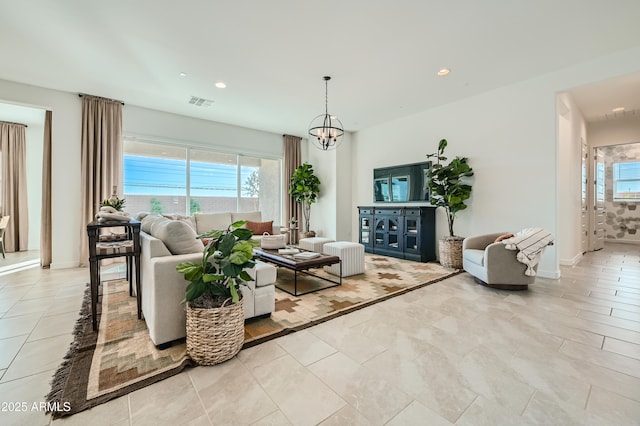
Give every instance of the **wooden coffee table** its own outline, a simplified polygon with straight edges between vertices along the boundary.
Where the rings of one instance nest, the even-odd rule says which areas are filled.
[[[295,258],[293,254],[279,254],[278,250],[255,248],[254,253],[263,261],[268,262],[280,267],[294,271],[294,282],[293,293],[288,289],[281,286],[276,282],[276,287],[292,295],[297,296],[328,288],[338,286],[342,284],[342,268],[341,259],[337,256],[322,254],[316,257],[309,259],[303,259]],[[298,292],[298,273],[301,273],[318,278],[331,284],[322,287],[302,292]],[[334,281],[328,278],[311,273],[309,270],[331,265],[340,264],[340,272],[339,281]],[[301,253],[310,251],[299,249]]]

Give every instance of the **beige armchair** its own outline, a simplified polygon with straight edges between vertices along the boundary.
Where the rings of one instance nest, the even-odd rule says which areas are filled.
[[[489,287],[508,290],[526,290],[535,280],[535,276],[526,276],[527,265],[517,261],[517,250],[507,250],[502,242],[495,242],[497,238],[506,233],[496,233],[466,238],[463,242],[463,269],[472,275],[478,283]],[[537,265],[533,268],[537,270]]]

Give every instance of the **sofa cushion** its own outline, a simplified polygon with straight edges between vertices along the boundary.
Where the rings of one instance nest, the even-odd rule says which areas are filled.
[[[186,223],[190,226],[192,227],[192,229],[196,230],[196,226],[195,219],[193,216],[186,216],[173,213],[175,214],[162,214],[162,216],[169,219],[182,221]]]
[[[213,230],[223,230],[227,229],[232,222],[231,213],[211,213],[207,214],[195,214],[196,230],[199,235]]]
[[[273,265],[257,260],[254,268],[250,268],[246,269],[247,273],[254,279],[255,287],[260,287],[267,286],[272,284],[276,282],[277,276],[277,268]]]
[[[202,241],[197,239],[197,235],[190,225],[183,221],[166,219],[162,222],[155,222],[151,229],[151,235],[163,241],[172,254],[184,254],[202,252],[204,248]]]
[[[148,234],[153,235],[151,231],[154,223],[159,222],[163,222],[169,220],[158,214],[146,214],[141,221],[141,230]]]
[[[466,249],[464,250],[463,251],[463,255],[464,259],[477,265],[483,266],[484,262],[484,256],[485,252],[484,250],[474,249]]]
[[[273,221],[263,222],[259,222],[247,221],[245,227],[250,230],[253,231],[254,235],[258,236],[262,235],[266,232],[268,234],[272,234],[273,230]]]
[[[261,222],[262,220],[261,212],[260,211],[256,211],[254,212],[231,213],[232,218],[231,216],[232,222],[233,222],[242,221],[240,220],[246,221]]]

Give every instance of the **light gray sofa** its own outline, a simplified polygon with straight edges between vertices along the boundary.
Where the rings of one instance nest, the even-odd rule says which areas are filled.
[[[185,307],[181,302],[184,298],[187,282],[182,274],[176,270],[176,266],[183,262],[200,262],[204,246],[200,240],[196,239],[196,232],[186,220],[161,219],[145,214],[139,214],[142,230],[140,234],[141,244],[141,276],[142,310],[152,342],[158,346],[166,344],[174,340],[184,338],[186,334],[186,320]],[[268,315],[275,309],[275,295],[276,267],[257,260],[255,268],[246,270],[253,279],[248,286],[241,286],[244,302],[244,310],[245,318]],[[243,219],[234,219],[232,214],[212,214],[213,218],[204,214],[195,216],[200,218],[199,223],[203,226],[216,226],[206,230],[226,228],[230,223]],[[225,217],[230,221],[224,225],[215,221],[223,221]],[[198,233],[206,232],[201,228]]]
[[[463,269],[473,275],[480,284],[490,287],[509,290],[526,290],[529,284],[535,283],[535,276],[526,275],[527,266],[517,260],[517,251],[506,249],[502,242],[495,242],[497,238],[506,233],[495,233],[466,238],[463,242]],[[537,265],[533,268],[537,270]]]

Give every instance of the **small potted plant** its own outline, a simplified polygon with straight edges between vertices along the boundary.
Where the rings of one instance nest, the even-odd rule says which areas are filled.
[[[473,176],[473,169],[469,166],[467,157],[456,157],[447,164],[441,163],[448,159],[443,155],[448,141],[442,138],[439,143],[437,152],[426,156],[430,158],[434,158],[438,161],[431,166],[428,175],[429,179],[430,199],[431,204],[440,207],[444,207],[447,213],[449,236],[442,238],[439,242],[440,261],[443,266],[458,269],[462,269],[462,242],[464,238],[454,235],[454,221],[458,212],[467,208],[465,201],[471,197],[472,187],[465,178]]]
[[[313,167],[309,163],[304,163],[296,169],[291,178],[289,193],[295,201],[301,203],[303,212],[304,222],[304,237],[314,237],[316,233],[310,230],[310,213],[311,205],[316,202],[320,189],[320,180],[314,173]]]
[[[240,349],[244,341],[244,320],[243,299],[239,287],[252,279],[245,269],[255,267],[253,248],[258,245],[258,241],[251,239],[253,232],[242,227],[247,221],[238,221],[229,226],[227,230],[212,230],[197,237],[206,241],[201,262],[184,262],[178,265],[177,269],[189,283],[186,288],[185,298],[187,318],[186,334],[187,352],[193,360],[202,365],[212,365],[231,359]]]
[[[110,207],[114,209],[119,212],[123,209],[126,203],[126,199],[120,199],[117,195],[117,186],[113,186],[113,193],[110,198],[103,200],[99,207]]]

